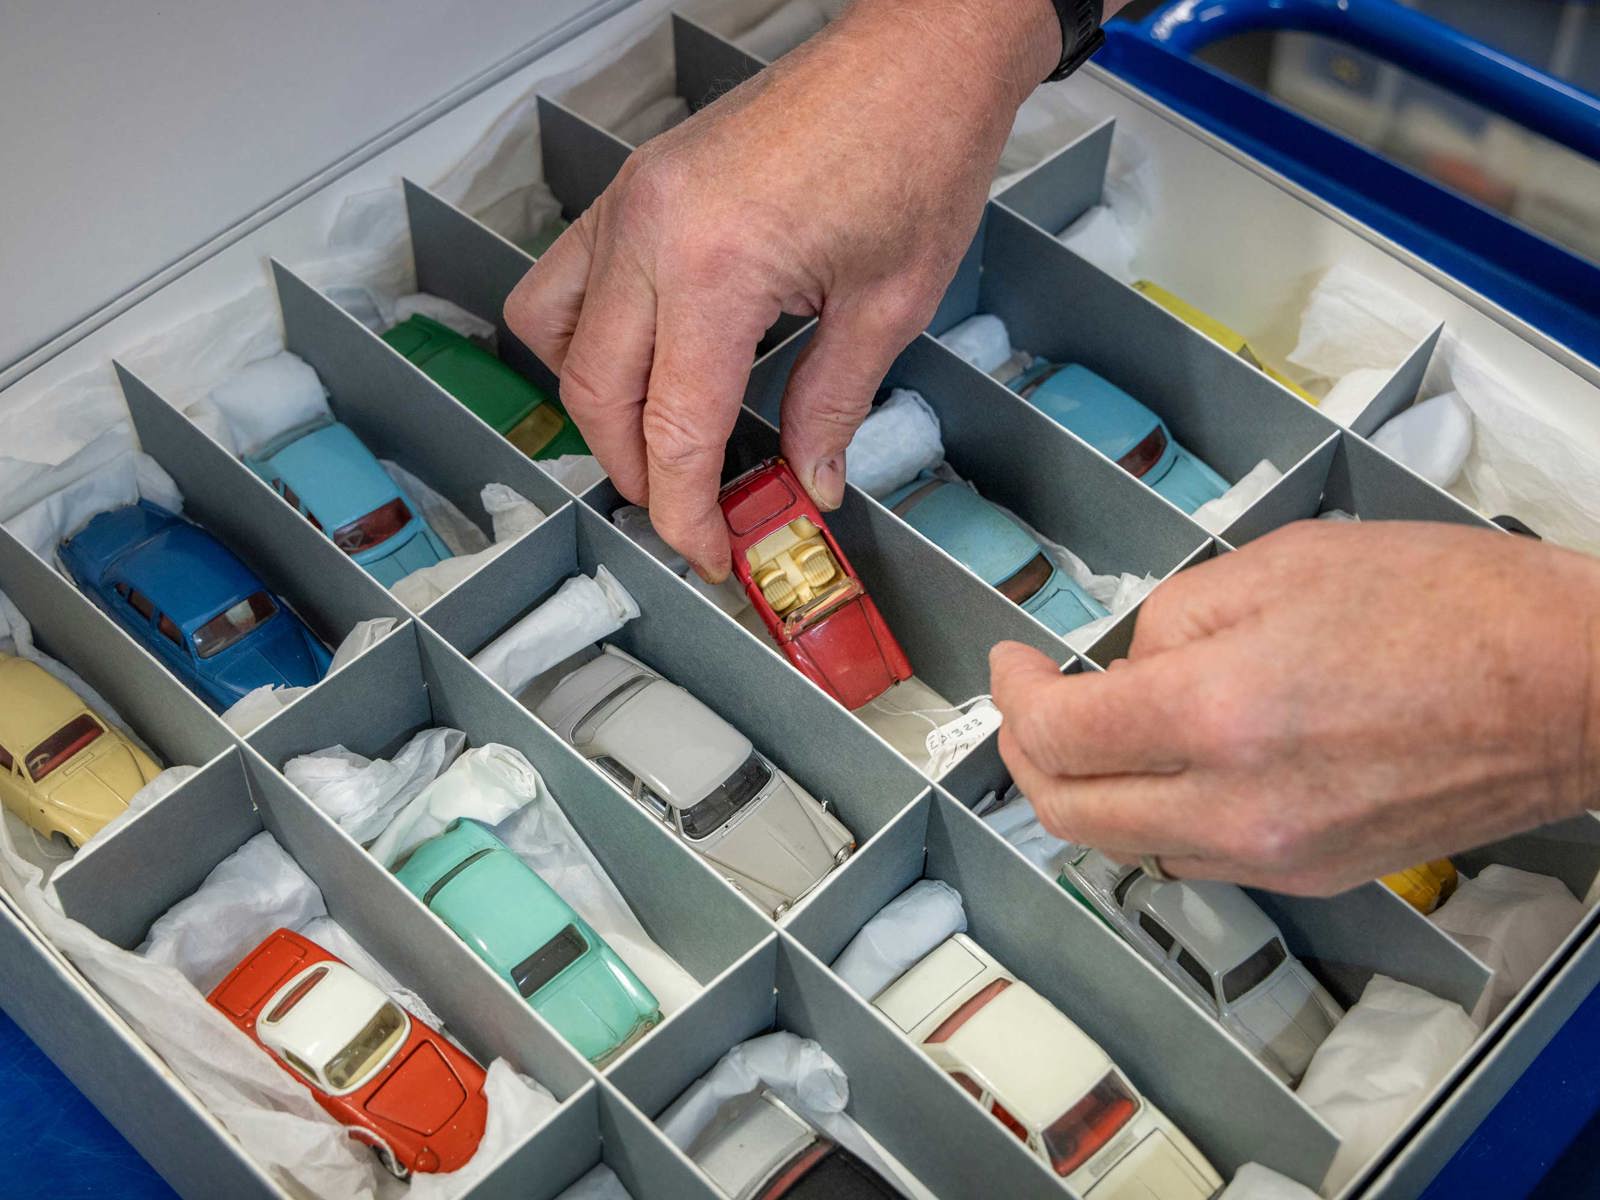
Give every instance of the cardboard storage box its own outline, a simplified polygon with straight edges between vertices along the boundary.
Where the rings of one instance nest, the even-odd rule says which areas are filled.
[[[16,344],[0,418],[114,376],[142,446],[179,484],[187,512],[230,545],[330,643],[373,616],[400,622],[389,635],[245,738],[235,735],[40,557],[0,530],[0,588],[32,623],[39,646],[80,672],[168,762],[199,765],[199,773],[53,876],[66,914],[123,948],[252,835],[268,830],[320,888],[331,913],[397,977],[418,991],[480,1060],[502,1057],[552,1090],[560,1108],[497,1163],[472,1197],[552,1198],[603,1159],[638,1197],[715,1197],[713,1188],[652,1122],[733,1044],[775,1027],[817,1039],[850,1076],[852,1117],[938,1196],[1062,1196],[1058,1181],[829,969],[864,921],[918,877],[946,880],[963,893],[973,937],[1080,1023],[1225,1174],[1256,1160],[1316,1186],[1337,1151],[1337,1135],[1203,1012],[971,813],[982,796],[1009,783],[991,738],[942,779],[931,779],[622,533],[607,519],[623,501],[607,482],[572,496],[328,298],[340,279],[326,232],[352,201],[379,194],[403,220],[416,285],[499,325],[502,302],[532,259],[430,187],[501,119],[536,123],[543,178],[569,218],[598,196],[631,148],[596,120],[592,77],[636,41],[669,57],[675,90],[694,108],[763,64],[726,38],[767,4],[701,3],[688,18],[659,3],[556,6],[535,44],[284,198],[262,194],[262,209],[142,288],[106,292],[91,318]],[[1367,519],[1421,518],[1494,528],[1483,516],[1377,451],[1365,436],[1414,400],[1444,340],[1438,328],[1414,347],[1349,431],[1055,240],[1054,234],[1099,200],[1116,131],[1128,130],[1184,203],[1189,235],[1157,221],[1162,282],[1233,324],[1274,336],[1271,317],[1327,265],[1346,261],[1422,305],[1553,410],[1600,420],[1600,373],[1092,67],[1059,88],[1085,120],[1063,125],[1059,148],[997,192],[931,332],[982,310],[1004,316],[1018,345],[1090,366],[1147,401],[1180,439],[1233,481],[1267,458],[1284,477],[1217,537],[926,335],[901,354],[886,382],[919,389],[939,415],[951,466],[1100,570],[1171,575],[1289,522],[1337,508]],[[616,1062],[597,1072],[280,772],[288,758],[337,743],[374,757],[435,724],[526,753],[653,938],[697,981],[699,994]],[[644,610],[611,639],[702,699],[837,813],[861,844],[844,868],[774,924],[474,666],[470,657],[569,577],[606,566]],[[319,371],[334,411],[380,456],[397,460],[483,523],[482,484],[508,483],[546,511],[545,521],[415,618],[180,411],[172,386],[139,368],[175,323],[234,303],[281,318],[284,345]],[[14,903],[0,906],[0,1003],[184,1196],[289,1196]],[[951,699],[986,691],[988,647],[1005,638],[1034,644],[1070,671],[1099,671],[1127,647],[1131,613],[1079,655],[879,504],[853,487],[830,523],[924,681]],[[1592,912],[1345,1194],[1376,1199],[1416,1195],[1600,978]],[[1473,1008],[1490,970],[1386,890],[1373,883],[1328,900],[1257,895],[1297,953],[1346,1005],[1380,972]],[[1495,861],[1555,875],[1583,898],[1600,875],[1600,823],[1586,817],[1458,856],[1470,870]],[[811,326],[795,320],[774,331],[756,364],[730,452],[730,470],[776,452],[777,400]],[[501,327],[504,358],[543,384],[554,379]]]

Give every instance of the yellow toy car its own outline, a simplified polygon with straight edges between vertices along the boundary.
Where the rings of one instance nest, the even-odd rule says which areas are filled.
[[[1276,370],[1262,362],[1241,334],[1158,285],[1148,280],[1139,280],[1131,286],[1207,337],[1279,383],[1311,405],[1318,405],[1317,398]]]
[[[161,770],[142,750],[87,708],[71,689],[33,662],[0,653],[0,803],[43,836],[60,840],[75,850],[126,808],[133,796]]]
[[[1427,915],[1454,892],[1459,882],[1457,870],[1447,857],[1417,865],[1382,877],[1380,882],[1421,913]]]

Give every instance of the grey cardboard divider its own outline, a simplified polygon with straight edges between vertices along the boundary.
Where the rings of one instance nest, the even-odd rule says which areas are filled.
[[[722,1193],[710,1184],[678,1148],[665,1138],[652,1122],[615,1088],[607,1085],[599,1093],[600,1133],[607,1162],[635,1200],[726,1200]]]
[[[537,97],[537,106],[544,179],[562,206],[562,215],[570,221],[581,215],[606,188],[633,150],[626,142],[556,100],[542,94]]]
[[[1429,364],[1444,330],[1442,323],[1419,343],[1397,368],[1379,391],[1356,418],[1350,422],[1350,431],[1367,439],[1388,420],[1410,406],[1418,398]]]
[[[530,537],[529,545],[508,551],[481,580],[472,580],[436,606],[440,619],[428,622],[445,640],[470,657],[573,574],[591,575],[603,564],[636,599],[643,613],[606,639],[688,691],[729,722],[818,799],[830,803],[860,842],[877,830],[926,785],[918,773],[730,619],[690,589],[597,513],[581,505],[565,510]]]
[[[1218,539],[1235,548],[1251,538],[1316,512],[1330,465],[1342,433],[1334,428],[1327,438],[1292,465],[1277,464],[1284,473],[1274,484],[1221,532]]]
[[[737,85],[760,72],[765,63],[681,13],[675,12],[670,16],[675,57],[677,92],[688,101],[692,111],[697,111]]]
[[[1140,614],[1148,600],[1147,596],[1116,620],[1084,653],[1083,657],[1103,669],[1119,658],[1127,658]],[[1182,562],[1166,579],[1170,580],[1185,570],[1211,560],[1231,549],[1226,544],[1213,537]]]
[[[861,862],[848,864],[838,883],[789,926],[789,932],[823,961],[831,962],[856,930],[901,889],[923,875],[948,882],[962,893],[971,937],[1053,1003],[1105,1049],[1135,1084],[1190,1136],[1225,1177],[1245,1161],[1258,1161],[1312,1186],[1319,1184],[1335,1152],[1338,1137],[1198,1006],[1165,981],[1129,947],[1043,873],[1022,867],[1014,851],[959,803],[938,790],[921,806],[923,824],[909,818],[865,850]]]
[[[202,765],[232,744],[232,735],[209,708],[167,672],[163,666],[67,580],[27,549],[0,525],[0,588],[29,622],[37,648],[71,667],[113,707],[127,724],[168,765]]]
[[[332,394],[333,411],[353,429],[376,455],[398,461],[455,504],[490,535],[492,522],[481,501],[481,489],[490,481],[506,484],[547,512],[565,502],[566,492],[517,449],[494,432],[368,328],[280,264],[273,264],[287,347],[315,367]]]
[[[332,649],[358,622],[375,617],[405,618],[408,614],[395,599],[253,473],[120,363],[116,368],[142,446],[173,478],[184,498],[186,515],[206,528],[248,564]]]
[[[1102,201],[1105,178],[1116,127],[1115,118],[1108,117],[1044,159],[1025,175],[993,198],[994,202],[1017,214],[1052,236],[1059,234],[1090,209]]]

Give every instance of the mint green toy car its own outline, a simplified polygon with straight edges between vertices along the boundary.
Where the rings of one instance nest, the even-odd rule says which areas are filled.
[[[509,980],[527,1002],[591,1062],[602,1067],[662,1020],[657,999],[599,936],[550,886],[480,822],[458,818],[442,833],[418,846],[398,868],[396,877],[492,968]]]

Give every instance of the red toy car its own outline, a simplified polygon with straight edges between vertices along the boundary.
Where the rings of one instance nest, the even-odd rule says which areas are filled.
[[[209,1002],[271,1054],[292,1075],[309,1087],[321,1105],[359,1141],[372,1146],[392,1173],[402,1178],[412,1172],[449,1172],[463,1166],[475,1153],[486,1124],[485,1071],[441,1034],[411,1017],[381,990],[315,943],[283,928],[267,937],[210,993]]]
[[[851,710],[861,707],[913,673],[910,663],[794,473],[783,460],[773,459],[729,482],[718,497],[732,537],[733,569],[773,637],[798,669]]]

